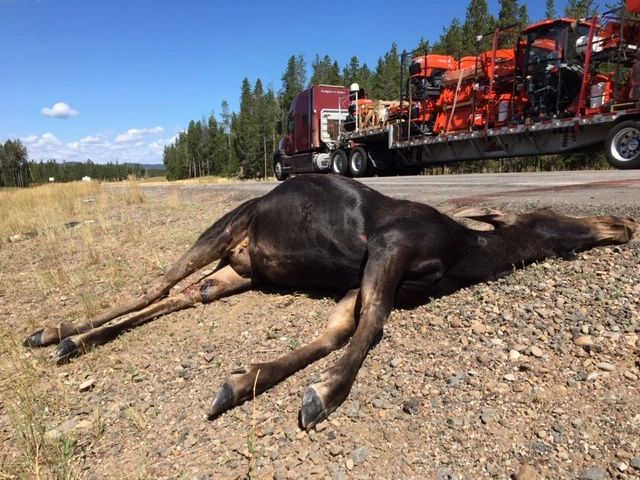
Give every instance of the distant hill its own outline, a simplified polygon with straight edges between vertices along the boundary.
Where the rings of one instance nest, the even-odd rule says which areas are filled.
[[[122,164],[128,167],[135,167],[139,165],[142,169],[143,168],[150,170],[162,170],[162,171],[166,170],[165,164],[161,163],[150,164],[140,163],[141,164],[133,163],[127,163],[129,162]]]

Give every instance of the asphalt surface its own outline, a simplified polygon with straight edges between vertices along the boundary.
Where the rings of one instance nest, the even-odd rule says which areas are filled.
[[[605,171],[586,171],[486,174],[443,175],[429,176],[378,177],[363,179],[364,183],[390,196],[429,203],[435,206],[442,205],[455,207],[478,204],[496,204],[552,206],[557,203],[577,206],[590,204],[615,207],[623,206],[640,206],[640,170],[607,170]],[[203,194],[215,192],[243,192],[251,196],[263,195],[277,186],[279,182],[241,182],[222,184],[208,184],[180,185],[181,194]],[[153,195],[154,186],[148,186],[145,190]],[[166,190],[166,185],[161,189]]]

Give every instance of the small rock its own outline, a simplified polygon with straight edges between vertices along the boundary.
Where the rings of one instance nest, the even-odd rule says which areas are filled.
[[[599,374],[595,372],[592,372],[587,375],[585,380],[588,381],[595,381],[599,376]]]
[[[62,434],[59,430],[55,429],[51,429],[44,434],[45,438],[49,440],[55,440],[59,439],[62,435]]]
[[[350,471],[354,468],[354,462],[351,458],[347,458],[346,462],[345,463],[346,468]]]
[[[515,480],[537,480],[537,470],[532,466],[527,464],[523,464],[514,475],[513,478]]]
[[[336,456],[340,455],[343,451],[343,447],[341,445],[335,444],[330,447],[329,451],[332,456]]]
[[[628,370],[623,373],[623,375],[624,377],[629,380],[634,381],[638,380],[638,376],[636,375],[632,372]]]
[[[453,328],[460,328],[462,325],[462,321],[458,318],[453,318],[450,322],[450,326]]]
[[[510,373],[505,375],[504,376],[503,378],[507,381],[511,382],[515,382],[516,381],[516,377],[514,374]]]
[[[359,417],[360,415],[360,402],[356,400],[355,400],[350,403],[350,404],[345,413],[347,417],[354,419]]]
[[[532,355],[538,358],[542,357],[544,353],[542,349],[540,347],[533,345],[530,349]]]
[[[481,335],[485,333],[487,329],[486,330],[486,326],[480,323],[474,323],[471,328],[472,328],[472,332],[477,335]]]
[[[634,469],[639,470],[640,470],[640,457],[634,457],[630,459],[630,464]]]
[[[580,336],[573,341],[576,346],[585,347],[593,345],[593,338],[587,335],[583,335],[581,336]]]
[[[579,477],[579,480],[603,480],[605,477],[605,471],[602,467],[598,466],[594,466],[582,472]]]
[[[390,364],[391,367],[396,368],[401,363],[401,359],[398,357],[396,357],[392,359],[389,364]]]
[[[601,370],[610,372],[615,370],[615,366],[613,364],[606,362],[600,362],[596,364],[596,367]]]
[[[509,359],[512,361],[517,361],[521,356],[520,352],[514,349],[513,348],[509,353]]]
[[[419,413],[421,408],[421,404],[419,400],[415,397],[413,397],[403,403],[403,410],[405,413],[413,415],[413,414],[417,414]]]
[[[95,380],[91,378],[84,382],[79,386],[79,390],[80,392],[84,392],[88,391],[94,387],[95,385]]]
[[[368,451],[367,447],[363,446],[358,448],[357,448],[351,452],[351,458],[353,461],[354,465],[359,465],[365,462],[367,459],[369,455],[369,451]]]
[[[446,467],[439,467],[436,473],[436,480],[455,480],[456,478],[455,474],[450,468]]]
[[[315,428],[316,432],[321,432],[327,428],[328,424],[328,422],[326,421],[322,421],[315,425]]]

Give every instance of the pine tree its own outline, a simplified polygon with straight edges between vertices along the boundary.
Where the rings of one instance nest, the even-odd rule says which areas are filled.
[[[454,17],[448,28],[443,28],[443,31],[439,39],[433,47],[433,51],[440,54],[450,55],[458,58],[463,55],[463,50],[466,55],[469,46],[463,46],[463,29],[458,18]]]
[[[395,41],[388,52],[384,56],[379,58],[376,70],[373,76],[371,90],[371,96],[374,98],[387,100],[397,98],[400,92],[400,61]]]
[[[317,55],[312,63],[312,75],[309,84],[312,85],[318,85],[322,84],[329,85],[340,85],[342,81],[339,68],[337,61],[332,61],[330,57],[326,55],[321,59],[319,55]]]
[[[554,0],[546,0],[546,4],[545,17],[547,19],[552,19],[556,18],[556,13],[555,4]]]
[[[465,21],[462,27],[462,45],[466,55],[473,55],[491,49],[492,43],[492,37],[491,33],[494,31],[496,23],[495,19],[489,12],[487,0],[470,0],[466,13]],[[478,42],[476,38],[482,35],[482,39]]]
[[[236,120],[233,125],[234,137],[234,149],[241,167],[241,176],[245,178],[252,178],[254,175],[254,161],[256,153],[257,130],[255,122],[255,104],[254,97],[249,80],[244,77],[241,88],[241,93],[240,110]]]
[[[584,18],[592,16],[595,12],[595,5],[593,0],[569,0],[565,8],[564,13],[566,17],[577,18]]]
[[[498,28],[504,29],[506,27],[511,27],[509,32],[501,33],[500,37],[499,48],[513,48],[518,36],[518,32],[529,23],[526,5],[519,5],[518,0],[500,0],[500,7],[497,24]]]
[[[26,147],[22,144],[20,140],[7,140],[4,145],[0,145],[0,186],[17,187],[27,187],[31,182],[31,177],[29,171],[28,153]]]
[[[366,63],[361,66],[357,56],[352,56],[348,65],[343,68],[343,84],[348,87],[352,84],[356,83],[367,92],[371,89],[372,74]]]
[[[282,88],[279,93],[279,102],[285,116],[287,115],[289,108],[294,97],[304,89],[306,84],[306,68],[304,58],[301,54],[297,56],[291,56],[288,61],[286,69],[282,77]]]

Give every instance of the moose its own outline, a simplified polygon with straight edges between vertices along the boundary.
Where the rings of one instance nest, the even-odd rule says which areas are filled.
[[[563,256],[600,245],[629,243],[637,228],[633,219],[608,216],[576,217],[559,215],[547,209],[524,214],[510,214],[487,208],[472,207],[458,212],[457,216],[488,224],[489,229],[473,229],[425,204],[390,198],[355,180],[331,175],[311,174],[290,179],[263,196],[246,201],[211,225],[175,264],[142,295],[107,310],[86,321],[41,328],[25,338],[25,346],[36,347],[58,344],[51,355],[58,361],[65,361],[91,347],[103,344],[128,329],[169,313],[267,285],[298,289],[329,289],[344,294],[329,317],[326,329],[314,340],[270,362],[248,364],[231,372],[215,396],[208,415],[211,419],[279,383],[286,377],[347,344],[340,359],[305,389],[299,419],[301,427],[307,430],[326,418],[346,399],[366,355],[383,331],[385,321],[394,307],[411,308],[476,283],[491,280],[549,256]],[[169,293],[178,282],[219,259],[216,269],[177,293]]]

